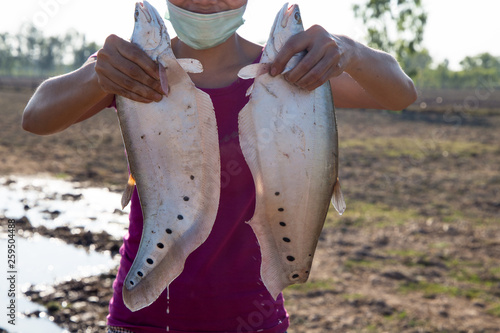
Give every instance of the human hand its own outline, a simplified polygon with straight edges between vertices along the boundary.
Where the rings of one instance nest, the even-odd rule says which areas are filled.
[[[102,48],[98,52],[95,67],[95,71],[97,75],[99,84],[102,90],[109,94],[116,94],[139,102],[148,103],[161,100],[163,93],[160,81],[158,66],[144,51],[134,44],[114,35],[109,35]]]
[[[286,80],[304,89],[311,91],[322,85],[331,78],[338,76],[345,71],[351,60],[353,52],[350,44],[349,39],[329,34],[325,29],[320,26],[316,25],[311,27],[307,30],[291,37],[281,49],[272,65],[270,74],[274,76],[282,73],[286,65],[292,56],[302,51],[306,50],[307,52],[303,59],[291,70],[283,75]]]

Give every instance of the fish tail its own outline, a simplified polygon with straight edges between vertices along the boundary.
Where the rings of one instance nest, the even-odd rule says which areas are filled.
[[[331,201],[334,207],[341,216],[344,212],[346,208],[344,197],[342,193],[339,179],[337,176],[336,184],[335,182],[333,195]]]
[[[129,175],[129,180],[128,178],[127,186],[122,195],[121,201],[122,209],[123,209],[127,206],[131,199],[134,189],[136,183],[135,180],[132,175]]]

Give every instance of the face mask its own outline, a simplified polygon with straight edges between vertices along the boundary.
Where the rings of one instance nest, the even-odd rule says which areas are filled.
[[[242,17],[246,8],[246,4],[239,8],[234,10],[230,10],[211,14],[203,14],[191,12],[176,6],[167,1],[168,11],[166,17],[172,24],[180,40],[192,48],[200,50],[214,47],[224,42],[233,35],[236,30],[242,25],[244,21]]]

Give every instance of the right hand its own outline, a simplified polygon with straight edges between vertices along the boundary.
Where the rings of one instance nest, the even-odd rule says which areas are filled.
[[[163,93],[160,81],[158,64],[153,61],[146,53],[133,43],[126,41],[115,35],[109,35],[102,48],[98,51],[95,66],[95,71],[97,75],[99,84],[102,90],[109,94],[116,94],[138,102],[149,103],[154,101],[158,102],[163,98]]]

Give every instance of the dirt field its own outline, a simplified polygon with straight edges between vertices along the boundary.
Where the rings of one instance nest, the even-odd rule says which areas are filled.
[[[317,250],[310,280],[307,284],[288,288],[285,292],[286,304],[291,317],[290,332],[500,332],[500,91],[486,86],[487,90],[460,92],[426,92],[408,111],[400,112],[341,110],[337,112],[341,146],[340,176],[347,207],[346,213],[341,218],[333,212],[329,215]],[[56,136],[40,137],[23,132],[20,126],[21,113],[30,95],[30,91],[0,90],[1,133],[0,138],[0,175],[45,173],[120,189],[126,183],[127,171],[115,111],[109,110]],[[61,325],[75,332],[96,332],[103,326],[114,272],[106,275],[56,286],[54,293],[42,297],[34,290],[28,292],[32,299],[48,306],[50,313]],[[63,298],[80,306],[61,306]]]

